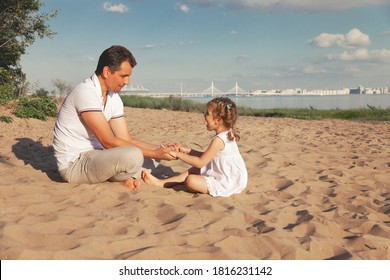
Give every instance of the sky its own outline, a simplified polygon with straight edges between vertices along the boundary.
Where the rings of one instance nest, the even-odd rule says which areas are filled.
[[[228,91],[237,83],[245,91],[295,88],[310,89],[329,89],[356,88],[360,85],[367,87],[390,87],[390,0],[195,0],[113,0],[109,1],[91,0],[41,0],[45,4],[40,11],[47,12],[58,10],[58,16],[48,21],[48,25],[57,34],[52,38],[37,39],[27,50],[20,61],[31,87],[54,90],[53,81],[59,79],[74,86],[93,74],[100,54],[111,45],[122,45],[128,48],[138,61],[130,80],[133,85],[141,85],[153,92],[203,92],[213,83],[219,90]]]

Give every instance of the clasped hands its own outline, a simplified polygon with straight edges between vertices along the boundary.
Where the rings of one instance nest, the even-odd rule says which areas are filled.
[[[187,153],[187,154],[192,150],[189,148],[183,147],[179,144],[175,143],[170,143],[166,144],[160,145],[160,148],[157,150],[160,150],[161,153],[163,153],[162,159],[169,160],[174,160],[178,159],[178,153]]]

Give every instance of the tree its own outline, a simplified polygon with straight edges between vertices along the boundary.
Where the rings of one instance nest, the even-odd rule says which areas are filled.
[[[25,52],[27,47],[33,43],[37,37],[42,38],[47,37],[52,38],[55,34],[46,23],[50,19],[57,15],[57,11],[52,11],[50,14],[46,13],[40,13],[39,11],[43,4],[41,0],[1,0],[0,5],[0,86],[9,85],[13,85],[16,91],[13,97],[18,97],[18,94],[23,86],[25,81],[25,75],[22,70],[20,64],[20,58]]]
[[[39,97],[48,96],[49,94],[49,92],[47,90],[43,88],[39,88],[35,93],[35,95]]]
[[[53,79],[53,84],[58,90],[60,98],[61,97],[63,97],[69,93],[72,89],[72,85],[68,82],[59,79],[55,79],[54,81]]]

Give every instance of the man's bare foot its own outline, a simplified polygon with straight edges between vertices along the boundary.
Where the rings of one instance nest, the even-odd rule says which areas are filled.
[[[137,190],[139,189],[141,184],[139,180],[136,180],[132,178],[131,178],[127,179],[127,180],[123,182],[124,186],[130,188],[132,190]]]
[[[142,171],[141,177],[146,184],[161,187],[165,186],[164,185],[159,179],[155,177],[150,173],[149,172],[144,170],[145,171]]]

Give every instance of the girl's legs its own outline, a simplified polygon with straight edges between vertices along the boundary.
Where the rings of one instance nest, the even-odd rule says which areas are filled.
[[[198,193],[209,194],[207,185],[206,180],[203,176],[199,175],[191,174],[190,176],[189,174],[185,180],[185,184],[188,189],[192,192]]]
[[[145,169],[142,173],[141,177],[146,184],[155,186],[168,188],[172,187],[176,185],[183,184],[185,180],[189,173],[186,171],[176,176],[171,177],[164,179],[159,179],[147,171]]]
[[[143,170],[142,178],[146,184],[168,188],[176,185],[185,184],[188,189],[193,192],[198,192],[207,194],[208,192],[207,188],[206,181],[204,177],[200,176],[200,169],[192,167],[188,170],[176,176],[164,179],[159,179],[155,177],[148,172]]]

